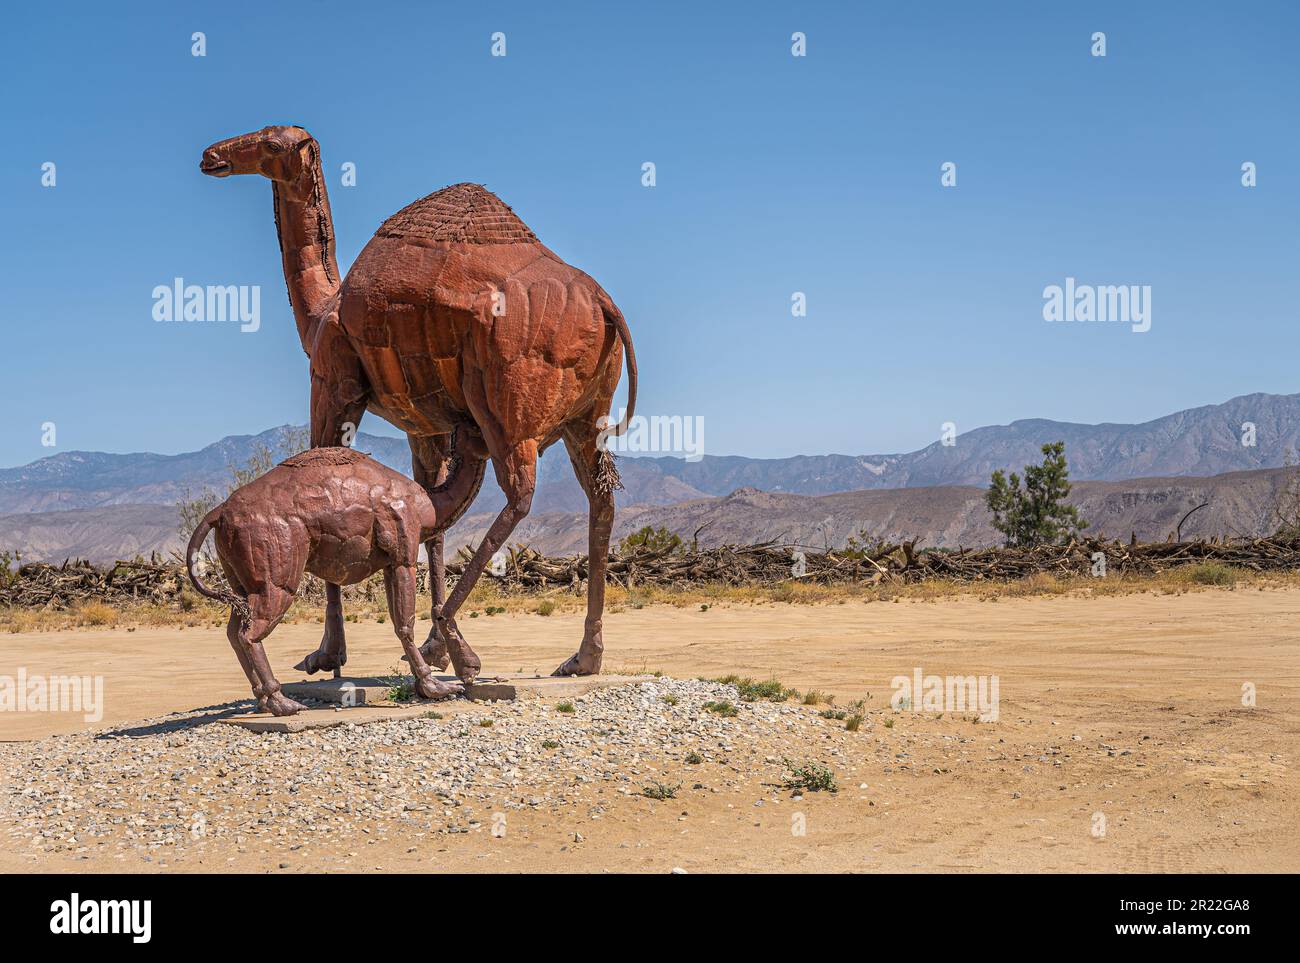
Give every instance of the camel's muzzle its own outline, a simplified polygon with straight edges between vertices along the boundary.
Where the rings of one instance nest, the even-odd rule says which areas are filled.
[[[219,157],[213,151],[207,151],[200,163],[200,170],[203,174],[220,177],[229,175],[233,170],[233,164]]]

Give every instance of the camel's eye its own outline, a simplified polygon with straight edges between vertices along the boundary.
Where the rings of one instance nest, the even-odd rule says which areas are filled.
[[[268,149],[273,153],[280,153],[284,151],[283,145],[275,141],[270,141],[268,144]]]

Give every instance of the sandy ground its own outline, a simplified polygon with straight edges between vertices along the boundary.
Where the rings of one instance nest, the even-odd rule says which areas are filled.
[[[0,851],[0,869],[12,871],[385,871],[458,869],[468,871],[944,871],[1297,872],[1300,868],[1300,784],[1294,767],[1300,729],[1300,589],[1088,598],[961,599],[811,606],[773,604],[692,610],[659,606],[607,616],[607,671],[657,670],[680,679],[734,673],[835,692],[838,704],[869,696],[870,719],[860,733],[837,732],[839,791],[793,800],[758,773],[739,789],[697,766],[681,799],[665,802],[620,795],[595,819],[582,807],[520,813],[503,839],[483,829],[454,836],[389,833],[364,842],[283,848],[273,840],[210,840],[146,862],[105,853],[30,853],[13,846]],[[29,740],[243,700],[248,690],[221,630],[118,629],[0,636],[0,675],[82,673],[105,677],[104,719],[91,727],[76,714],[0,712],[0,741]],[[484,660],[484,672],[549,671],[571,652],[581,632],[580,616],[498,616],[465,621],[463,628]],[[998,675],[1001,701],[998,722],[977,724],[968,715],[889,711],[890,680],[919,667],[928,675]],[[400,651],[388,625],[349,623],[350,675],[381,673],[396,664]],[[282,626],[267,643],[281,681],[297,680],[292,664],[317,643],[319,626]],[[1255,686],[1256,706],[1243,706],[1243,684]]]

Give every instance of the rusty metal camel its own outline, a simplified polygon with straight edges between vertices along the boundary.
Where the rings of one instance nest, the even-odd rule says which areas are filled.
[[[636,405],[637,367],[626,320],[607,293],[588,275],[559,259],[500,199],[477,184],[454,184],[411,204],[384,222],[340,283],[330,211],[317,142],[301,127],[271,127],[214,144],[203,152],[200,170],[213,177],[257,173],[270,179],[286,281],[300,340],[311,361],[311,445],[337,446],[368,409],[408,433],[416,480],[429,489],[439,524],[426,543],[433,571],[433,629],[420,652],[430,663],[444,669],[450,659],[462,680],[473,680],[481,666],[456,626],[455,615],[489,561],[531,507],[539,452],[561,439],[589,501],[589,570],[587,615],[580,647],[554,674],[593,674],[602,666],[605,574],[618,480],[612,457],[600,440],[625,430]],[[442,532],[465,512],[479,488],[489,456],[506,501],[450,594],[444,598]],[[328,584],[326,631],[320,647],[299,664],[307,672],[341,667],[347,659],[338,585]],[[617,426],[606,426],[626,350],[629,381],[626,415]]]
[[[190,580],[200,593],[232,605],[226,633],[261,709],[277,716],[294,714],[304,706],[285,695],[273,674],[262,643],[287,612],[306,571],[334,585],[353,584],[383,570],[389,614],[413,671],[417,693],[431,699],[460,693],[462,685],[437,680],[414,643],[417,557],[421,540],[439,527],[434,507],[421,485],[348,447],[320,447],[293,456],[230,495],[201,521],[189,542],[186,559]],[[196,555],[210,531],[214,531],[218,559],[234,594],[208,587],[197,572]]]

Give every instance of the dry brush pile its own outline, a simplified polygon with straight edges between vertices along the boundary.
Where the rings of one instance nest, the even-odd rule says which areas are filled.
[[[966,582],[1014,580],[1041,572],[1063,577],[1092,575],[1099,555],[1104,557],[1107,574],[1152,576],[1181,565],[1211,562],[1257,571],[1300,570],[1300,536],[1268,538],[1135,544],[1082,538],[1066,545],[1025,548],[996,547],[973,550],[919,550],[914,542],[884,543],[871,549],[814,551],[775,542],[692,551],[639,551],[609,556],[608,581],[622,586],[767,585],[795,579],[819,584],[915,582],[938,579]],[[580,584],[587,576],[586,556],[548,557],[524,546],[509,551],[497,579],[507,588],[534,590]],[[456,574],[464,561],[460,559],[447,565],[448,574]]]
[[[642,550],[610,554],[608,582],[625,587],[762,586],[794,581],[825,585],[855,583],[882,585],[944,580],[962,583],[1013,581],[1042,572],[1063,578],[1093,575],[1099,557],[1104,557],[1107,575],[1153,576],[1184,565],[1213,562],[1255,572],[1300,570],[1300,535],[1265,538],[1132,544],[1083,538],[1062,546],[960,550],[921,550],[911,541],[878,545],[871,549],[815,551],[776,543],[720,547],[701,550]],[[60,565],[26,564],[12,573],[0,573],[0,606],[60,612],[92,600],[118,606],[141,602],[184,607],[197,602],[179,560],[154,557],[97,567],[83,560],[69,560]],[[560,588],[581,589],[588,573],[586,556],[548,557],[524,545],[505,551],[490,576],[502,591],[524,593]],[[345,597],[375,601],[383,599],[382,580],[378,577],[345,589]],[[307,600],[323,601],[323,584],[311,577],[299,594]],[[446,568],[453,581],[462,569],[468,552],[464,550]],[[427,568],[421,567],[420,589],[427,592]]]

